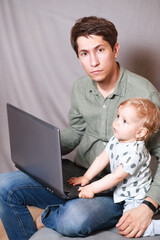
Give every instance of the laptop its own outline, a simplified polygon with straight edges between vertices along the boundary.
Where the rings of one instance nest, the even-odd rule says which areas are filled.
[[[7,110],[9,133],[10,140],[11,158],[13,162],[17,168],[37,181],[44,186],[47,190],[52,192],[65,199],[70,199],[78,197],[78,190],[79,186],[73,186],[68,183],[68,181],[71,177],[76,176],[76,177],[81,176],[85,173],[86,169],[77,165],[71,161],[67,159],[62,159],[61,153],[60,134],[60,129],[30,114],[8,103],[7,104]],[[109,195],[112,193],[112,189],[105,192],[101,193],[101,195],[105,194]]]

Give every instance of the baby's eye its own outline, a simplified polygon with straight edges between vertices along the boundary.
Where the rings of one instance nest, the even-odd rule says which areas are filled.
[[[117,114],[117,118],[119,118],[119,114]]]
[[[125,119],[123,120],[124,124],[127,124],[127,121]]]

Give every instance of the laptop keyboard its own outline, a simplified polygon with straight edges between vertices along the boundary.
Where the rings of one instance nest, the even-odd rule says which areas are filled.
[[[79,186],[74,186],[68,183],[68,180],[72,177],[74,176],[72,175],[71,174],[71,173],[66,170],[63,170],[63,174],[64,184],[64,188],[65,192],[75,192],[77,195],[77,193]]]

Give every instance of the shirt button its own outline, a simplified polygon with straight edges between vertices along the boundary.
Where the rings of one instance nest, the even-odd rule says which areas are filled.
[[[104,103],[103,108],[107,108],[107,107]]]

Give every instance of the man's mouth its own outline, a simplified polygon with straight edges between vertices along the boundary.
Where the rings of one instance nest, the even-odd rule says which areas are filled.
[[[92,73],[90,74],[94,75],[98,74],[102,72],[102,70],[95,70],[90,72]]]

